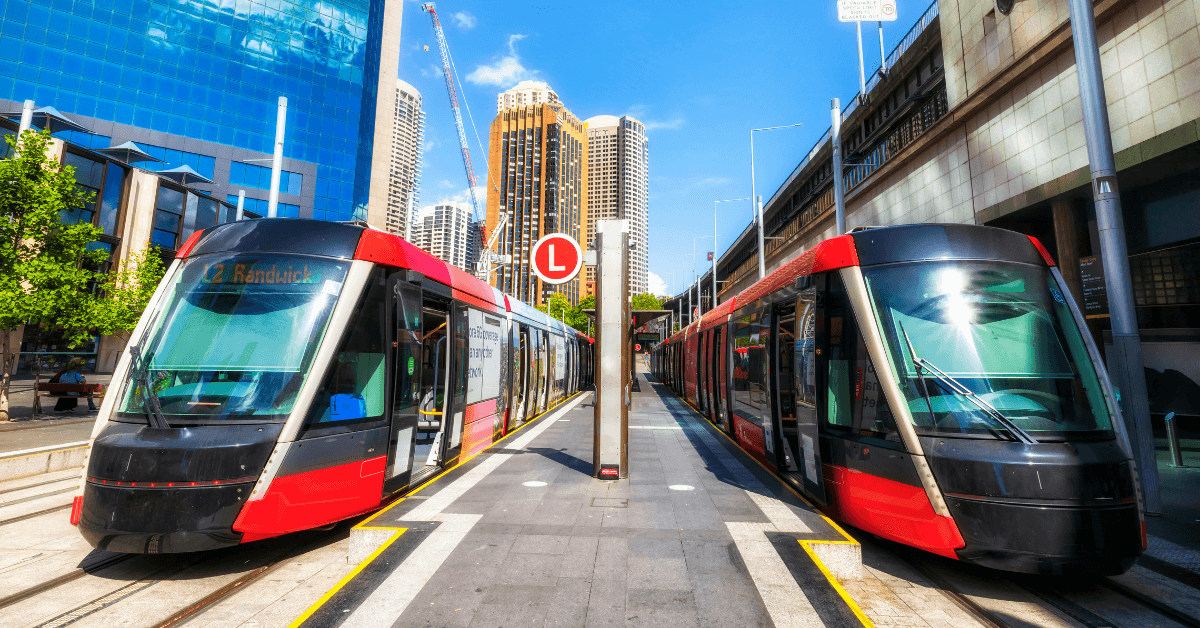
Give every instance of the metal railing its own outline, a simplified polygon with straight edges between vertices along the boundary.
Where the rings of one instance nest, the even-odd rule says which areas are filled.
[[[938,1],[934,0],[920,18],[902,39],[885,59],[889,69],[895,66],[903,55],[939,14]],[[770,206],[779,194],[788,188],[794,179],[799,175],[825,144],[829,142],[832,129],[828,129],[821,137],[770,199],[765,203],[764,208]],[[847,106],[843,111],[843,120],[849,118],[850,114],[859,106],[863,94],[857,93],[848,102]],[[866,94],[870,92],[882,79],[877,67],[867,85]]]

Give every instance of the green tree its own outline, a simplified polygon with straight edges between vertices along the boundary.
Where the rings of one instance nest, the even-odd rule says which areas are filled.
[[[102,335],[115,335],[125,337],[132,332],[164,274],[162,254],[156,246],[130,255],[120,267],[107,275],[101,288],[103,298],[97,300],[93,317],[95,331]]]
[[[90,194],[78,189],[72,167],[63,167],[46,153],[51,142],[49,133],[29,130],[20,137],[5,136],[12,158],[0,160],[0,329],[5,332],[0,351],[3,373],[0,379],[0,421],[9,420],[8,390],[16,360],[10,359],[12,332],[22,325],[61,327],[66,340],[74,347],[90,338],[92,294],[88,288],[97,278],[95,270],[107,256],[104,251],[87,249],[101,231],[90,223],[76,221],[74,212],[91,200]]]
[[[564,295],[555,292],[546,303],[537,307],[538,310],[549,314],[553,317],[580,331],[587,332],[589,325],[587,316],[583,313],[583,309],[589,309],[594,307],[594,297],[585,298],[579,306],[572,306]]]
[[[632,297],[632,303],[631,308],[635,310],[657,310],[662,309],[662,300],[650,293],[642,293]]]

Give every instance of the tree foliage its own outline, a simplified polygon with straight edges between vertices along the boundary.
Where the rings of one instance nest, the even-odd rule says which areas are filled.
[[[102,231],[90,223],[73,221],[73,211],[85,206],[91,195],[77,188],[73,168],[61,166],[46,154],[50,141],[50,133],[29,131],[22,135],[19,146],[12,135],[5,138],[15,153],[12,158],[0,162],[0,328],[8,330],[27,324],[61,327],[66,340],[73,346],[86,341],[91,335],[94,294],[88,288],[98,277],[95,271],[106,258],[104,250],[89,250],[88,245],[96,240]]]
[[[131,332],[163,274],[161,257],[151,249],[134,255],[116,272],[101,272],[109,253],[94,245],[102,232],[88,220],[81,220],[81,211],[92,199],[92,194],[78,188],[73,167],[61,165],[46,153],[51,144],[50,133],[30,130],[19,137],[6,136],[11,158],[0,160],[0,331],[8,332],[23,325],[56,330],[72,348],[96,336]],[[15,364],[5,358],[0,386],[0,420],[8,420],[8,387]],[[1,355],[6,356],[14,349],[9,346],[10,334],[5,333]]]
[[[587,333],[589,328],[589,318],[583,313],[584,309],[594,309],[595,298],[590,296],[581,301],[579,306],[572,306],[564,295],[555,292],[545,304],[536,308],[541,311],[547,313],[551,316],[582,332]]]
[[[632,297],[632,302],[631,307],[635,310],[657,310],[662,309],[662,300],[650,293],[642,293]]]
[[[120,268],[108,274],[101,288],[104,298],[97,301],[94,316],[94,325],[97,332],[103,335],[114,335],[127,333],[133,330],[164,274],[162,256],[158,248],[147,248],[140,252],[131,254]]]

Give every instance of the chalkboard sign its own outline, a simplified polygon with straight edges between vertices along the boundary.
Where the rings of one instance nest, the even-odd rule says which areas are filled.
[[[1083,307],[1085,318],[1089,319],[1098,318],[1108,318],[1109,310],[1103,266],[1099,258],[1093,256],[1080,258],[1080,271],[1083,294]]]

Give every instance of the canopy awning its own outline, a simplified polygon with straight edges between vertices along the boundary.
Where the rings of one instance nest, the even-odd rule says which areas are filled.
[[[150,161],[155,162],[163,162],[163,160],[155,157],[146,152],[138,146],[133,141],[127,141],[122,144],[102,149],[96,149],[97,152],[118,160],[124,163],[131,164]]]

